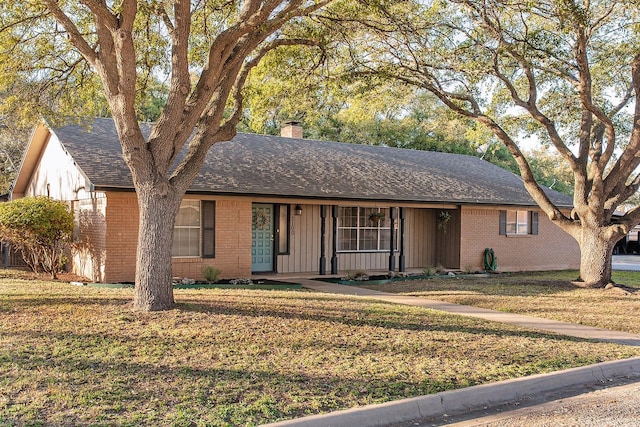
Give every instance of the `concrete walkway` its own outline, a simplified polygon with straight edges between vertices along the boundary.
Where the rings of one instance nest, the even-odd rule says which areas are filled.
[[[634,346],[640,346],[640,335],[615,331],[529,316],[503,312],[417,297],[394,294],[356,287],[306,279],[295,279],[295,282],[306,288],[321,292],[348,295],[355,295],[383,301],[427,308],[464,316],[517,325],[528,328],[570,336]]]

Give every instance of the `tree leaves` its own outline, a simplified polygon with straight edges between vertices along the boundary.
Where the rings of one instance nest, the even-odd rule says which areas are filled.
[[[66,246],[71,240],[74,227],[73,216],[66,203],[41,196],[42,197],[27,197],[0,204],[0,238],[3,242],[10,243],[14,249],[20,250],[25,260],[35,272],[42,271],[50,274],[54,278],[63,265],[64,252],[67,248]]]

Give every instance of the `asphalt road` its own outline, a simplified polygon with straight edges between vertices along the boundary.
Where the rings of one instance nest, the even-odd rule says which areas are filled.
[[[640,255],[613,255],[612,260],[612,270],[636,271],[640,271]]]
[[[483,411],[456,416],[446,416],[413,424],[413,426],[427,427],[438,426],[473,427],[554,427],[559,426],[570,427],[640,427],[640,377],[613,380],[607,384],[596,384],[564,389],[560,391],[552,392],[531,399],[513,402],[494,408],[488,408]]]

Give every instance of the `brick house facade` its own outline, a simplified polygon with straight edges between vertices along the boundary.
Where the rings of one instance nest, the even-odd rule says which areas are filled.
[[[500,271],[535,270],[578,268],[580,251],[576,242],[553,223],[534,205],[519,177],[475,157],[298,139],[299,130],[287,130],[293,138],[240,134],[230,142],[216,144],[183,202],[174,234],[173,276],[200,279],[202,266],[214,266],[222,270],[221,278],[249,277],[256,272],[325,274],[350,270],[408,270],[440,265],[450,269],[482,270],[484,248],[494,248]],[[134,280],[138,210],[129,172],[123,161],[112,120],[96,119],[89,126],[71,125],[56,129],[41,125],[34,132],[13,189],[13,198],[43,194],[70,202],[77,222],[72,270],[100,283]],[[550,198],[561,208],[571,209],[571,199],[549,189]]]

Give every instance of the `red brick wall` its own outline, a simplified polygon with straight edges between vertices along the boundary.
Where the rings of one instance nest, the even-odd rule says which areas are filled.
[[[107,197],[106,217],[107,221],[106,256],[106,264],[104,281],[109,283],[120,282],[134,282],[135,273],[138,227],[138,207],[136,194],[131,192],[108,192]]]
[[[221,270],[220,278],[251,278],[251,201],[216,200],[215,225],[215,258],[173,258],[173,275],[180,278],[203,279],[201,272],[203,266],[213,266]]]
[[[251,201],[216,200],[215,258],[173,258],[173,276],[181,278],[202,279],[201,268],[208,265],[221,269],[220,278],[228,278],[251,277]],[[138,207],[135,193],[112,192],[107,195],[106,215],[108,224],[106,242],[106,267],[103,281],[108,282],[134,281],[135,276],[135,266],[138,230]]]
[[[523,236],[505,236],[499,234],[499,209],[490,209],[470,207],[463,207],[461,222],[461,251],[460,268],[464,270],[468,268],[479,269],[483,268],[483,253],[486,248],[492,248],[497,256],[498,271],[552,270],[556,269],[579,268],[580,254],[578,244],[573,238],[551,222],[543,212],[539,211],[539,234]]]
[[[498,270],[504,271],[537,270],[579,268],[579,247],[571,237],[556,226],[540,211],[539,218],[539,234],[534,236],[499,236],[499,208],[462,207],[461,220],[460,269],[483,269],[483,249],[492,247],[498,259]],[[173,258],[173,276],[181,278],[202,279],[201,270],[203,266],[213,266],[221,270],[220,278],[232,278],[251,277],[251,200],[216,199],[215,258]],[[106,232],[97,230],[94,238],[104,242],[104,256],[101,255],[104,266],[102,281],[107,282],[134,281],[135,272],[135,259],[138,229],[138,208],[135,193],[111,192],[107,194],[105,216],[107,225]]]
[[[105,213],[106,203],[106,197],[100,193],[96,193],[92,199],[85,199],[73,202],[75,228],[74,232],[73,263],[73,272],[80,275],[88,278],[94,281],[100,282],[104,280],[104,272],[106,252],[106,233],[107,231]]]

